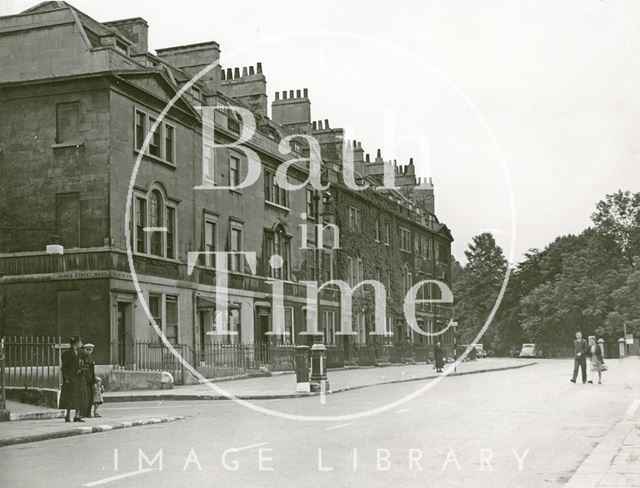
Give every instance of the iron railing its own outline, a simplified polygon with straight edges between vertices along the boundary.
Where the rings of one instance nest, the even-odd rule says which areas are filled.
[[[172,344],[175,353],[162,342],[154,341],[137,340],[133,342],[120,341],[112,343],[111,352],[111,362],[116,369],[139,371],[165,371],[172,374],[175,384],[184,384],[185,378],[185,361],[193,365],[193,359],[190,348],[183,344]]]
[[[172,344],[173,351],[163,343],[157,341],[137,340],[132,342],[115,342],[111,344],[111,363],[115,369],[145,371],[166,371],[172,373],[175,384],[185,384],[188,363],[206,378],[214,379],[241,376],[264,367],[271,371],[293,371],[295,367],[295,346],[290,344],[254,343],[225,344],[219,343],[208,343],[196,353],[186,344]],[[4,358],[2,365],[4,372],[4,382],[7,387],[20,387],[60,389],[60,362],[61,346],[61,341],[53,337],[5,337],[4,342]],[[433,358],[433,346],[418,344],[368,344],[347,343],[337,346],[326,346],[327,368],[363,367],[389,363],[431,362]]]
[[[17,336],[3,338],[4,356],[2,363],[4,370],[4,384],[8,387],[20,387],[60,389],[60,339],[46,336],[34,337]]]

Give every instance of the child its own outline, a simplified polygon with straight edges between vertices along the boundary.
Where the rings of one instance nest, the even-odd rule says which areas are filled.
[[[104,392],[104,388],[102,384],[102,381],[100,377],[96,376],[95,378],[95,382],[93,386],[92,390],[93,410],[94,408],[93,416],[97,418],[102,416],[98,412],[99,405],[103,403],[102,393]]]

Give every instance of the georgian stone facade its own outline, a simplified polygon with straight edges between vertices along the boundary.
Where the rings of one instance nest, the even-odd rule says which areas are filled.
[[[402,304],[405,289],[421,279],[438,279],[450,283],[450,232],[434,215],[432,183],[416,180],[413,163],[395,169],[397,190],[351,190],[344,184],[340,159],[345,142],[351,147],[359,183],[380,184],[385,163],[379,154],[372,161],[359,144],[344,141],[341,128],[331,128],[328,121],[312,122],[308,90],[278,92],[267,117],[266,78],[261,65],[243,68],[214,67],[176,100],[144,148],[148,133],[169,101],[201,68],[219,60],[220,48],[215,41],[148,52],[146,22],[139,18],[101,23],[63,2],[46,2],[22,13],[0,19],[0,104],[3,114],[0,131],[0,335],[81,335],[95,343],[99,362],[110,362],[116,344],[155,339],[146,308],[171,342],[184,345],[193,361],[208,342],[216,340],[251,342],[270,340],[302,341],[307,319],[306,290],[301,281],[315,279],[318,263],[322,280],[342,279],[351,283],[364,279],[379,279],[387,288],[388,329],[398,340],[408,337],[421,340],[403,321]],[[330,195],[318,195],[312,188],[288,192],[278,188],[273,179],[278,166],[289,159],[308,157],[309,149],[303,140],[292,142],[292,153],[283,156],[278,147],[282,138],[293,133],[313,135],[319,141]],[[224,186],[242,181],[249,171],[246,155],[240,148],[219,147],[237,141],[244,124],[232,109],[216,111],[215,153],[203,152],[202,115],[198,106],[241,106],[253,112],[258,130],[243,146],[257,153],[262,168],[255,184],[240,190],[197,189],[207,179]],[[192,271],[188,266],[189,252],[248,251],[257,253],[255,273],[243,259],[231,259],[229,278],[229,324],[235,336],[212,336],[216,306],[216,278],[211,259],[200,255]],[[368,341],[373,327],[372,291],[365,289],[354,294],[353,327],[360,341]],[[338,343],[339,298],[334,289],[320,294],[320,326],[328,343]],[[320,259],[302,244],[315,242],[315,213],[324,222],[337,225],[341,235],[338,250],[328,236]],[[272,280],[284,281],[284,328],[290,335],[277,339],[267,333],[273,329]],[[427,331],[442,327],[451,317],[450,307],[418,306],[419,325]],[[288,172],[291,183],[306,182],[308,168],[298,163]],[[143,301],[137,292],[126,250],[126,229],[131,237],[132,261]],[[64,246],[64,255],[47,255],[45,247],[56,242]],[[271,268],[268,258],[275,253],[285,258],[281,269]],[[215,161],[210,172],[202,173],[212,155]],[[140,169],[131,177],[137,159]]]

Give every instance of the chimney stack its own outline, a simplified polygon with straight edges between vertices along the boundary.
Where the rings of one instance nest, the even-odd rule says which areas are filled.
[[[263,116],[267,116],[267,108],[266,79],[262,72],[262,67],[261,63],[257,63],[256,67],[241,67],[227,68],[227,74],[226,78],[222,84],[222,91],[230,97],[238,100],[246,105],[255,113]]]
[[[156,50],[157,56],[169,64],[185,71],[190,76],[194,76],[212,63],[219,62],[220,50],[219,45],[214,41],[196,44],[159,49]],[[212,94],[220,91],[221,79],[221,68],[218,63],[199,79],[203,82],[206,91]],[[227,71],[227,79],[232,76]]]
[[[292,133],[305,134],[311,134],[314,127],[311,122],[311,118],[310,101],[308,97],[308,88],[292,90],[282,91],[282,97],[279,97],[278,92],[271,106],[272,117],[273,121],[283,126]]]
[[[133,43],[130,49],[131,55],[148,53],[148,23],[144,19],[137,17],[133,18],[112,21],[108,22],[104,22],[104,25],[116,30],[124,37]]]

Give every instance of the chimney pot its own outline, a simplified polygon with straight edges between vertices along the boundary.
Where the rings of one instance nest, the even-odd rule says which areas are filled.
[[[294,90],[290,90],[289,93],[291,99],[295,98],[294,97]]]
[[[414,163],[412,156],[409,161],[409,165],[413,165]]]
[[[330,125],[329,127],[329,123],[328,119],[325,119],[324,122],[325,124],[325,128],[328,129],[329,129]]]
[[[256,65],[257,73],[262,73],[262,64],[261,62],[257,62],[257,67]]]
[[[366,155],[365,161],[366,160],[367,163],[370,163],[370,156],[368,152]]]
[[[275,100],[279,100],[279,96],[280,94],[277,90],[275,93]]]
[[[283,96],[283,100],[286,99],[287,99],[287,91],[284,91],[282,92]]]
[[[226,75],[226,73],[224,69],[221,69],[221,80],[223,80],[223,82],[226,78],[225,73]]]
[[[301,90],[298,89],[296,92],[296,96],[297,98],[301,98]]]
[[[242,76],[244,77],[248,75],[248,69],[247,67],[243,67],[242,72]]]
[[[254,69],[253,65],[252,67],[251,65],[249,68],[249,75],[253,75],[255,74]]]
[[[323,124],[321,119],[319,122],[318,120],[318,130],[323,130]]]
[[[309,89],[305,88],[303,90],[303,96],[306,98],[308,98],[308,90]]]
[[[312,126],[314,131],[317,130],[317,122],[315,121],[313,121]]]
[[[376,157],[380,158],[381,156],[381,150],[379,149],[377,149],[377,155]]]
[[[240,69],[241,68],[237,67],[235,68],[234,69],[234,78],[239,78],[240,76]]]

